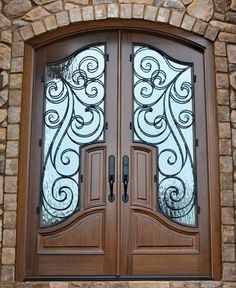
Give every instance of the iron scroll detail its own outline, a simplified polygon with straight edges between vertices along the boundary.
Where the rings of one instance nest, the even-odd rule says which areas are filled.
[[[79,208],[80,196],[80,148],[85,144],[104,141],[104,127],[105,123],[104,108],[105,90],[104,86],[105,80],[105,57],[106,59],[105,45],[100,44],[87,47],[76,52],[65,60],[59,62],[47,64],[45,72],[44,103],[44,117],[43,168],[42,183],[41,202],[40,225],[43,227],[54,225],[63,221],[81,208]]]
[[[158,177],[159,181],[157,184],[157,205],[159,210],[166,216],[179,223],[190,226],[196,226],[196,181],[194,157],[194,118],[193,95],[193,64],[189,63],[181,62],[170,57],[161,51],[143,44],[134,44],[133,49],[133,138],[135,142],[141,142],[146,143],[158,148],[157,165]]]

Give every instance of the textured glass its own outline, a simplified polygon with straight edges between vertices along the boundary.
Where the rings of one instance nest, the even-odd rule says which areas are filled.
[[[192,64],[178,61],[171,58],[162,52],[146,46],[134,45],[134,68],[134,86],[133,90],[134,98],[133,108],[134,132],[134,141],[139,142],[144,142],[152,145],[157,148],[157,160],[158,182],[157,192],[158,206],[162,213],[178,222],[186,225],[195,226],[196,224],[195,202],[196,198],[195,186],[194,163],[193,128],[194,119],[192,98],[193,96],[192,69]]]
[[[105,45],[99,45],[80,50],[65,60],[55,63],[51,63],[46,66],[45,81],[44,143],[44,161],[42,185],[41,226],[51,226],[64,220],[75,212],[79,210],[80,190],[79,171],[80,173],[80,151],[81,145],[93,142],[104,140],[104,99],[105,93],[104,89],[105,73]]]

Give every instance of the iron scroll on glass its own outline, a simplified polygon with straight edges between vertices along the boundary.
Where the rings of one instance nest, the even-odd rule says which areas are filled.
[[[44,135],[43,150],[44,148],[41,202],[40,225],[44,227],[53,225],[61,222],[77,211],[79,210],[80,194],[80,150],[82,146],[91,143],[104,141],[104,132],[105,118],[104,114],[105,80],[105,62],[106,57],[105,46],[100,44],[86,47],[76,52],[66,59],[55,63],[51,63],[47,64],[45,73],[44,102]]]
[[[133,138],[135,142],[142,142],[158,148],[157,165],[159,183],[157,183],[157,205],[159,210],[166,216],[182,224],[190,226],[196,226],[196,201],[197,197],[196,192],[195,167],[195,150],[193,138],[194,134],[194,117],[193,94],[193,64],[178,61],[168,56],[160,50],[141,44],[135,44],[133,47],[133,121],[134,125],[133,134]]]

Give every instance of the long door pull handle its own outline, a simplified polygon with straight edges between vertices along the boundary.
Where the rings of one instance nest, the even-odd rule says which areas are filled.
[[[108,182],[109,180],[110,193],[108,197],[108,199],[110,202],[114,202],[115,200],[115,196],[113,192],[113,186],[115,182],[115,157],[114,155],[110,155],[108,159],[109,165],[108,164],[109,168],[108,174],[109,174]]]
[[[122,197],[122,201],[125,203],[127,203],[129,200],[129,196],[127,192],[129,179],[129,157],[126,155],[124,155],[122,160],[124,161],[122,161],[123,167],[123,179],[124,189],[124,193]]]

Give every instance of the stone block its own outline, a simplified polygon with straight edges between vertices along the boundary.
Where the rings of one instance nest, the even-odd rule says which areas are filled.
[[[158,22],[167,23],[168,23],[170,14],[170,10],[166,8],[161,8],[163,7],[159,8],[157,19]]]
[[[3,246],[6,247],[15,247],[16,243],[16,230],[14,229],[4,229],[3,232]]]
[[[15,260],[15,248],[7,248],[3,247],[2,250],[2,264],[5,265],[9,265],[14,264]]]
[[[226,89],[217,89],[217,99],[218,105],[229,105],[229,91]]]
[[[22,38],[19,32],[19,30],[14,30],[13,33],[13,42],[18,42],[22,41]]]
[[[44,21],[47,31],[53,30],[57,28],[58,26],[56,21],[56,17],[53,15],[51,15],[49,16],[45,18],[44,17]]]
[[[223,207],[222,209],[221,207],[221,212],[222,224],[227,225],[233,225],[234,223],[234,209],[230,207]]]
[[[19,151],[19,146],[18,141],[9,141],[7,142],[6,157],[18,157]]]
[[[11,72],[15,73],[19,72],[23,72],[23,57],[18,57],[16,58],[12,58],[11,63]]]
[[[229,107],[227,106],[218,106],[218,121],[221,122],[229,122],[230,120]]]
[[[5,165],[5,159],[4,155],[1,155],[0,153],[0,174],[3,174],[4,173]]]
[[[120,17],[123,18],[127,19],[131,19],[132,15],[131,14],[132,10],[131,8],[131,4],[121,4],[120,7]]]
[[[155,21],[157,16],[157,9],[158,11],[157,7],[152,6],[148,5],[145,10],[144,17],[144,19],[151,21]]]
[[[226,56],[226,44],[223,42],[215,41],[214,46],[214,52],[216,56]]]
[[[204,37],[212,41],[214,41],[216,38],[218,34],[219,30],[218,28],[211,25],[208,25],[204,34]]]
[[[67,282],[50,282],[49,287],[52,288],[69,288],[69,283]]]
[[[69,16],[67,11],[64,11],[56,13],[56,16],[58,27],[60,27],[64,26],[69,25],[70,21],[69,23]]]
[[[82,18],[81,9],[79,6],[78,8],[70,9],[69,12],[70,19],[71,23],[73,23],[77,22],[82,21]]]
[[[236,71],[235,71],[231,73],[230,76],[230,84],[235,90],[236,88]]]
[[[232,143],[231,144],[231,139],[220,139],[219,142],[219,151],[220,155],[231,155],[232,151],[231,147]]]
[[[94,9],[95,11],[95,19],[97,20],[102,19],[106,19],[107,17],[107,11],[106,6],[105,4],[101,4],[99,5],[95,5]]]
[[[152,288],[169,288],[169,282],[165,282],[147,281],[139,282],[133,281],[135,282],[129,282],[128,285],[129,288],[145,288],[143,287]]]
[[[229,32],[230,33],[234,33],[236,31],[235,26],[235,25],[227,23],[220,21],[213,20],[209,23],[213,26],[217,28],[221,31]]]
[[[108,11],[108,18],[118,18],[119,16],[119,6],[116,4],[108,4],[108,9],[107,7]]]
[[[232,173],[220,173],[220,188],[223,190],[228,190],[226,189],[232,190],[233,188],[233,180]]]
[[[5,29],[11,26],[11,21],[1,13],[0,14],[0,29]]]
[[[18,74],[10,74],[10,89],[21,89],[22,87],[22,74],[20,73]]]
[[[5,228],[11,229],[15,229],[16,227],[16,212],[14,211],[4,211],[3,226]]]
[[[181,0],[165,0],[165,2],[163,4],[164,7],[176,10],[183,12],[186,10],[184,5],[183,4]]]
[[[234,227],[232,224],[231,226],[227,225],[228,226],[223,225],[222,228],[222,239],[223,243],[234,243],[235,233]]]
[[[21,94],[22,94],[21,90],[10,90],[9,95],[9,106],[20,106],[21,102]],[[19,59],[17,58],[12,58],[15,59]]]
[[[236,281],[236,267],[235,263],[223,263],[223,280],[226,281]]]
[[[7,115],[7,109],[0,109],[0,124],[2,122],[6,119]]]
[[[18,42],[13,42],[12,47],[12,57],[20,57],[24,56],[24,42],[22,41]]]
[[[230,156],[220,156],[220,171],[223,172],[233,172],[233,166],[232,157]]]
[[[1,282],[6,282],[10,283],[14,281],[14,266],[2,266],[1,269]]]
[[[219,40],[223,42],[232,43],[236,43],[236,34],[225,32],[220,32],[219,35]]]
[[[5,171],[6,175],[17,175],[18,169],[18,159],[6,159],[6,164]]]
[[[216,76],[216,84],[217,88],[229,88],[229,79],[228,74],[224,73],[217,73]]]
[[[234,45],[228,44],[227,47],[227,52],[229,63],[236,63],[236,45]]]
[[[20,121],[20,117],[21,111],[20,107],[9,107],[8,112],[8,122],[11,123],[19,123]]]
[[[221,139],[224,138],[231,138],[231,134],[230,123],[219,123],[219,136]]]
[[[7,2],[3,9],[4,13],[8,16],[13,18],[21,16],[28,12],[32,7],[31,1],[29,0],[14,0],[10,1],[7,1]]]
[[[0,43],[0,66],[2,69],[9,70],[10,68],[11,53],[11,49],[6,45],[2,43]]]
[[[0,140],[5,140],[6,138],[6,128],[0,128]]]
[[[172,11],[171,14],[169,24],[177,27],[180,27],[184,14],[178,11]]]
[[[20,33],[24,41],[25,39],[25,41],[33,37],[34,35],[34,33],[31,25],[29,24],[24,26],[23,26],[19,28]]]
[[[144,15],[144,5],[142,4],[134,4],[133,6],[132,17],[135,18],[139,19],[143,19]]]
[[[230,23],[236,24],[236,12],[233,12],[231,11],[226,13],[226,17],[225,20]]]
[[[214,1],[215,5],[215,9],[219,12],[224,13],[229,10],[230,6],[230,1],[232,0],[216,0]]]
[[[89,0],[67,0],[67,2],[68,2],[79,5],[89,5]],[[96,3],[99,4],[101,3]]]
[[[49,15],[50,15],[48,11],[44,8],[42,6],[38,6],[28,12],[22,19],[29,21],[32,21],[33,22],[40,19],[45,17]]]
[[[196,19],[193,17],[186,14],[184,17],[183,21],[181,25],[182,28],[186,30],[191,31],[195,22]]]
[[[212,18],[212,19],[222,21],[224,21],[225,17],[225,15],[217,12],[215,12]]]
[[[232,207],[233,205],[233,201],[234,195],[233,190],[224,190],[222,191],[221,192],[221,206],[224,207]]]
[[[58,0],[56,1],[55,1],[49,4],[45,5],[45,8],[51,13],[55,13],[59,12],[63,10],[63,4],[62,0]],[[63,26],[65,26],[64,24]]]
[[[8,124],[7,131],[7,139],[10,140],[18,140],[19,138],[19,131],[20,133],[19,125],[15,124],[10,124],[9,126]]]
[[[4,210],[8,211],[16,211],[17,205],[17,199],[16,194],[4,194]],[[4,212],[5,215],[5,211]]]
[[[94,20],[94,13],[93,6],[87,6],[82,8],[82,12],[83,20],[86,21],[90,21]]]
[[[234,262],[235,260],[235,245],[233,244],[223,244],[222,255],[223,261],[228,262]]]
[[[174,282],[170,282],[169,287],[170,288],[185,288],[186,287],[186,283],[182,281],[178,281]]]
[[[197,19],[195,23],[193,28],[193,32],[200,35],[203,35],[205,31],[207,26],[207,22],[205,22],[199,19]]]
[[[194,1],[188,6],[187,10],[188,14],[192,16],[205,21],[209,21],[211,18],[213,14],[214,7],[213,6],[213,1],[211,0],[197,0],[199,1]]]
[[[44,25],[43,21],[36,21],[32,23],[32,27],[35,35],[39,35],[46,32],[46,29]]]
[[[1,41],[5,43],[10,44],[12,43],[12,31],[10,30],[4,30],[6,31],[2,31],[1,36]]]
[[[17,181],[18,181],[16,176],[6,176],[5,179],[5,192],[8,193],[16,193],[17,191]]]
[[[227,58],[225,57],[215,57],[215,63],[216,71],[219,72],[227,72],[228,70],[228,65]]]
[[[93,0],[93,3],[94,5],[99,4],[110,4],[115,2],[115,0]]]

